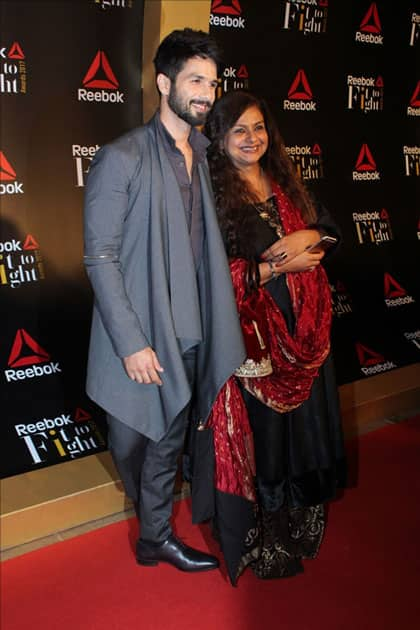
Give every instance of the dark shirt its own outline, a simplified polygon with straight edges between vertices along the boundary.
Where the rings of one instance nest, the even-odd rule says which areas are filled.
[[[200,132],[196,129],[192,127],[189,139],[193,154],[192,165],[191,180],[188,173],[184,156],[180,150],[176,147],[175,141],[158,117],[158,124],[162,131],[161,136],[164,142],[164,146],[178,183],[183,201],[186,214],[188,228],[190,232],[193,253],[195,262],[197,267],[201,255],[204,230],[203,223],[201,189],[198,168],[198,164],[206,159],[206,149],[209,143],[208,139]]]

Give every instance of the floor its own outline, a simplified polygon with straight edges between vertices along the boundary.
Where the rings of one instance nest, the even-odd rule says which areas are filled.
[[[52,535],[32,541],[28,543],[0,551],[0,560],[4,561],[22,555],[48,545],[60,542],[119,521],[133,517],[134,513],[134,509],[128,509],[121,512],[93,521],[88,522],[73,528],[57,532]],[[387,424],[399,422],[406,418],[407,414],[399,416],[396,416],[383,420],[376,421],[364,427],[360,434],[362,434],[373,431]],[[175,496],[175,500],[183,499],[189,495],[189,484],[183,484],[179,493]],[[410,416],[420,412],[420,410],[413,410]]]

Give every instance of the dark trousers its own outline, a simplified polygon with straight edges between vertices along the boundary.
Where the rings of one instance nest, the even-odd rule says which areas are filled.
[[[189,403],[175,419],[170,426],[168,431],[159,442],[155,442],[131,428],[113,416],[107,414],[108,428],[108,446],[126,492],[133,502],[140,521],[141,539],[157,542],[163,542],[171,533],[170,519],[173,505],[173,492],[179,456],[183,447],[188,422],[191,403]],[[187,376],[193,390],[195,375],[196,355],[194,350],[186,353],[183,358]]]

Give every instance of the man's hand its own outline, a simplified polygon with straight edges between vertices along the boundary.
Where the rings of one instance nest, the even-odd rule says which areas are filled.
[[[162,382],[158,373],[164,371],[159,362],[156,354],[151,347],[146,347],[146,348],[122,359],[128,376],[137,383],[162,385]]]

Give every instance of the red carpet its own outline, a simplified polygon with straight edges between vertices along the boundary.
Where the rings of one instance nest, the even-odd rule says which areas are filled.
[[[356,486],[347,490],[343,498],[331,505],[326,536],[318,559],[305,562],[305,573],[294,578],[267,582],[257,580],[249,570],[242,576],[236,589],[230,586],[224,573],[217,571],[193,575],[183,574],[168,566],[141,568],[134,563],[131,547],[136,535],[135,520],[121,522],[5,562],[2,566],[2,630],[266,630],[419,630],[420,620],[420,416],[376,431],[348,444],[349,458],[358,475]],[[207,528],[191,527],[188,502],[177,503],[175,529],[189,543],[206,549]]]

